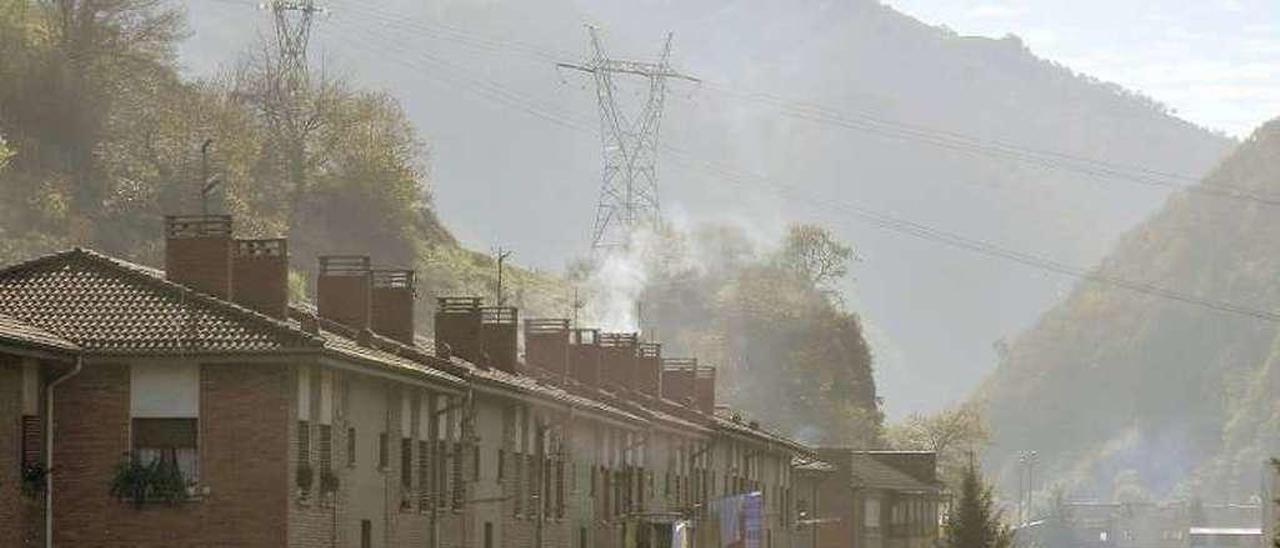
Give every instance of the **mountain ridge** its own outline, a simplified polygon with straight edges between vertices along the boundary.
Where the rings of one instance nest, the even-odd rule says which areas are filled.
[[[1013,481],[1016,451],[1035,450],[1041,455],[1046,477],[1054,477],[1088,495],[1105,498],[1115,475],[1134,469],[1154,497],[1214,496],[1242,502],[1267,454],[1280,451],[1280,354],[1280,334],[1275,323],[1082,281],[1068,298],[1042,315],[1038,323],[1012,341],[999,367],[989,376],[974,397],[987,404],[995,435],[991,459],[1001,468],[1006,482]],[[1172,197],[1161,211],[1123,236],[1096,271],[1104,275],[1151,284],[1198,297],[1266,311],[1280,308],[1280,290],[1273,282],[1280,265],[1271,252],[1280,239],[1274,206],[1225,200],[1183,192]],[[1280,121],[1272,121],[1260,128],[1200,183],[1238,188],[1262,194],[1279,194]]]

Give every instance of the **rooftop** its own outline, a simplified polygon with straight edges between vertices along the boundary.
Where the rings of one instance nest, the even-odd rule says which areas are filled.
[[[6,315],[0,314],[0,343],[14,344],[37,349],[67,352],[74,352],[80,350],[77,345],[56,335]]]
[[[318,338],[284,322],[169,281],[159,271],[78,248],[41,257],[0,270],[0,313],[66,343],[76,345],[86,351],[101,353],[229,353],[273,351],[319,347],[324,343]]]
[[[114,355],[216,354],[316,352],[372,367],[461,387],[468,380],[510,393],[534,396],[542,400],[600,413],[625,422],[661,424],[701,433],[711,427],[807,453],[809,448],[759,427],[724,417],[702,415],[672,402],[657,400],[641,402],[620,395],[556,384],[524,374],[477,366],[457,358],[438,358],[430,339],[418,338],[410,346],[367,331],[362,333],[317,317],[315,308],[303,302],[290,307],[290,320],[276,318],[167,280],[163,271],[78,248],[44,256],[0,269],[0,343],[9,342],[40,349]]]

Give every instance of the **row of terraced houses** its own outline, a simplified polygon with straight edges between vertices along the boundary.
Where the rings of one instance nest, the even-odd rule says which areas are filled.
[[[433,340],[417,335],[414,272],[378,267],[362,256],[321,257],[313,303],[289,302],[287,240],[237,240],[228,215],[166,217],[165,271],[149,268],[79,248],[0,268],[0,546],[182,546],[667,547],[932,547],[944,496],[935,477],[933,455],[807,447],[740,417],[715,401],[715,369],[691,359],[663,357],[660,346],[631,335],[584,329],[562,319],[519,319],[516,308],[487,306],[478,298],[436,297]]]

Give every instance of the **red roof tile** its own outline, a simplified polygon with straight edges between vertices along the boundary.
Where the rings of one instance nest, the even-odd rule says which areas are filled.
[[[10,343],[47,350],[74,352],[78,350],[78,346],[71,342],[39,328],[0,313],[0,343]]]
[[[78,345],[87,351],[119,353],[152,353],[199,352],[222,353],[255,352],[316,347],[323,345],[320,339],[278,320],[165,280],[158,271],[81,249],[75,249],[36,259],[0,270],[0,313]]]

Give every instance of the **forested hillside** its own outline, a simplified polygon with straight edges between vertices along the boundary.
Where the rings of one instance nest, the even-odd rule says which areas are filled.
[[[1003,466],[1007,485],[1014,486],[1014,453],[1033,449],[1041,455],[1042,488],[1060,480],[1077,494],[1110,497],[1115,490],[1155,497],[1200,495],[1210,500],[1239,502],[1255,491],[1265,458],[1280,451],[1280,336],[1275,322],[1086,282],[1008,346],[997,369],[977,395],[988,404],[995,438],[990,457]],[[1272,313],[1280,309],[1280,209],[1267,203],[1226,200],[1201,194],[1180,194],[1171,199],[1162,211],[1125,236],[1097,270],[1100,274],[1160,286],[1180,293]],[[1264,125],[1200,183],[1206,187],[1227,187],[1261,196],[1280,197],[1280,121]]]
[[[398,102],[386,93],[366,91],[344,80],[317,76],[293,85],[271,50],[260,43],[246,43],[235,70],[216,78],[191,82],[180,77],[173,49],[184,32],[183,14],[172,3],[155,0],[120,0],[106,3],[0,0],[0,133],[6,141],[8,166],[0,175],[0,264],[71,246],[86,246],[147,264],[159,265],[162,246],[161,219],[164,214],[200,212],[203,173],[222,182],[210,195],[210,210],[234,214],[241,237],[290,237],[292,266],[299,273],[311,272],[320,253],[370,253],[378,263],[418,267],[426,295],[442,292],[492,293],[496,269],[491,258],[461,249],[437,218],[431,201],[425,141],[406,120]],[[518,303],[535,308],[553,308],[567,297],[555,280],[513,268],[506,274]],[[304,276],[296,276],[296,290],[305,293]],[[199,151],[209,141],[207,164]]]
[[[118,0],[104,4],[0,0],[0,165],[10,160],[0,173],[0,265],[71,246],[86,246],[153,266],[162,264],[161,220],[164,214],[200,212],[202,182],[207,174],[222,181],[209,200],[211,211],[233,213],[241,237],[289,236],[295,289],[302,296],[319,253],[366,253],[382,264],[412,266],[420,272],[419,315],[428,331],[433,295],[496,295],[496,265],[492,256],[463,249],[438,219],[431,197],[426,141],[390,95],[367,91],[348,81],[316,75],[302,82],[291,80],[267,45],[248,43],[235,70],[215,78],[190,82],[179,75],[173,49],[184,28],[182,14],[160,0]],[[755,249],[731,229],[711,230],[698,238],[699,249],[721,249],[726,260],[711,270],[693,267],[703,257],[671,240],[665,256],[682,256],[680,267],[659,270],[646,283],[644,301],[655,303],[654,328],[672,353],[689,353],[719,366],[724,397],[762,421],[822,440],[864,440],[878,437],[879,419],[870,356],[857,316],[843,310],[833,286],[843,274],[852,251],[820,229],[809,226],[771,249]],[[527,316],[570,316],[574,291],[569,280],[506,265],[502,293]],[[786,404],[791,411],[786,416],[771,412]],[[200,150],[209,141],[207,164]],[[601,303],[587,302],[588,314]]]

